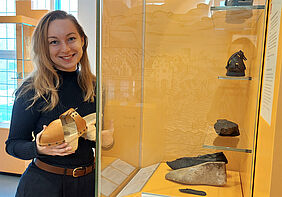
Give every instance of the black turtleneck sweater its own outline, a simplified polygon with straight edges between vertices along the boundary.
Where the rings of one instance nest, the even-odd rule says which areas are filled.
[[[17,158],[25,160],[29,160],[34,158],[38,158],[42,161],[53,165],[70,168],[74,168],[80,166],[86,166],[93,163],[94,157],[92,148],[95,147],[95,142],[90,141],[80,137],[78,144],[78,148],[75,153],[65,156],[59,156],[41,155],[37,153],[36,143],[32,136],[32,131],[36,135],[43,129],[43,125],[47,125],[54,120],[59,118],[59,116],[70,108],[77,108],[76,110],[82,117],[92,113],[96,112],[96,106],[95,102],[83,102],[83,92],[78,84],[77,79],[79,70],[72,72],[56,71],[60,77],[60,86],[58,89],[59,102],[53,110],[49,111],[42,111],[41,108],[46,102],[43,98],[36,101],[36,102],[30,109],[26,109],[31,103],[30,98],[32,98],[34,94],[34,90],[29,91],[23,96],[15,100],[12,113],[9,137],[6,142],[6,151],[11,155]]]

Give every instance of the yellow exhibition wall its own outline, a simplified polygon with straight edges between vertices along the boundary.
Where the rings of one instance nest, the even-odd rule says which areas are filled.
[[[114,120],[115,136],[115,143],[112,149],[103,151],[102,156],[116,157],[139,167],[144,167],[158,162],[170,160],[185,156],[193,156],[220,151],[203,148],[208,138],[214,134],[213,126],[217,119],[227,119],[239,124],[241,134],[237,147],[252,150],[256,126],[258,95],[260,80],[260,74],[264,26],[264,10],[224,11],[211,11],[210,6],[199,0],[164,0],[162,4],[158,4],[154,1],[147,0],[145,6],[141,0],[132,1],[106,0],[104,2],[102,33],[102,76],[105,89],[105,110],[104,123],[107,128],[109,120]],[[224,151],[229,161],[227,169],[240,171],[244,189],[248,197],[251,186],[252,154],[229,151]],[[226,74],[225,66],[229,57],[238,50],[242,50],[247,58],[246,65],[246,76],[250,76],[253,80],[226,80],[217,78]]]

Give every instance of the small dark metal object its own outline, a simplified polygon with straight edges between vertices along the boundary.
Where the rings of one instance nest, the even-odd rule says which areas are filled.
[[[226,75],[229,76],[245,76],[245,73],[246,67],[244,63],[244,60],[248,60],[247,59],[244,55],[243,51],[239,50],[239,51],[233,54],[228,60],[227,65],[226,67],[227,71]]]
[[[191,194],[202,196],[206,196],[206,192],[198,190],[196,190],[187,188],[185,189],[179,189],[180,192]]]
[[[225,162],[227,165],[228,161],[223,152],[220,152],[216,153],[203,155],[196,157],[183,157],[170,162],[168,161],[166,162],[169,167],[174,170],[193,166],[207,162]]]
[[[253,0],[225,0],[225,6],[249,6],[253,5]]]

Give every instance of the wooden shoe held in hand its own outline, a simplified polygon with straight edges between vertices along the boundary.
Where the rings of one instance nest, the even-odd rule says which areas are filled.
[[[83,118],[72,108],[60,115],[59,119],[52,121],[46,128],[43,132],[39,140],[39,146],[51,146],[60,144],[66,142],[72,147],[72,151],[76,151],[78,144],[78,138],[83,135],[84,138],[92,140],[96,140],[96,129],[95,125],[96,121],[96,113],[89,114]],[[89,134],[86,134],[89,126]]]

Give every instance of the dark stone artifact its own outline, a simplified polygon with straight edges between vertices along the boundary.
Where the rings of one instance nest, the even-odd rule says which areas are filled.
[[[169,167],[174,170],[178,169],[183,168],[189,167],[204,163],[209,162],[223,162],[227,164],[228,162],[223,152],[220,152],[216,153],[203,155],[196,157],[184,157],[174,160],[175,161],[166,162]]]
[[[238,127],[238,124],[235,123],[227,120],[225,119],[220,119],[214,124],[214,128],[217,134],[221,136],[239,136],[240,134]]]
[[[226,67],[227,71],[226,75],[229,76],[245,76],[245,73],[246,67],[244,63],[244,60],[248,60],[247,59],[244,55],[243,51],[240,50],[232,55],[228,60],[227,65]]]
[[[225,0],[225,6],[249,6],[253,5],[253,0]]]
[[[202,196],[206,196],[206,192],[198,190],[196,190],[187,188],[185,189],[179,189],[180,192],[191,194]]]
[[[189,167],[173,170],[166,174],[165,177],[168,181],[169,180],[184,184],[203,185],[221,186],[225,185],[227,181],[226,168],[226,163],[224,162],[207,162],[201,164]]]

